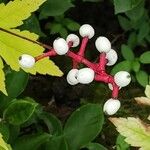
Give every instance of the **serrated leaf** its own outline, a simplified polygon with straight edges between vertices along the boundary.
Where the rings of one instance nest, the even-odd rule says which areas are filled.
[[[19,30],[11,29],[17,27],[23,24],[23,20],[27,19],[31,14],[31,13],[39,8],[39,6],[45,2],[45,0],[13,0],[15,1],[11,1],[5,5],[4,3],[0,3],[0,40],[0,55],[13,70],[17,71],[21,70],[18,61],[19,55],[21,55],[25,53],[34,56],[36,56],[43,53],[44,49],[40,46],[19,37],[11,34],[7,32],[4,32],[4,30],[20,35],[35,41],[38,39],[38,35],[25,31],[20,32]],[[23,69],[27,72],[34,74],[36,74],[36,72],[43,74],[56,75],[60,76],[63,74],[62,73],[54,63],[47,58],[40,61],[31,69]],[[3,87],[4,87],[4,75],[2,70],[3,66],[2,64],[0,67],[1,82],[2,80],[0,90],[2,90],[6,95],[6,92]]]
[[[121,52],[123,56],[126,60],[132,61],[134,58],[134,54],[131,48],[128,46],[124,44],[121,46]]]
[[[20,66],[18,62],[19,57],[23,54],[28,54],[34,56],[36,56],[42,54],[44,50],[44,48],[38,45],[11,34],[0,31],[0,50],[1,48],[0,54],[6,62],[13,70],[18,71],[20,70]],[[41,74],[46,74],[60,76],[62,75],[62,73],[56,65],[54,65],[54,63],[47,58],[46,58],[36,63],[34,67],[30,69],[26,69],[22,68],[24,70],[32,74],[36,74],[36,72],[40,73]],[[35,41],[38,37],[38,35],[31,33],[28,31],[21,31],[17,29],[12,29],[14,30],[8,30],[14,33],[31,39]],[[15,43],[17,44],[14,44]]]
[[[5,75],[3,71],[3,67],[4,67],[2,59],[0,57],[0,91],[2,91],[6,96],[7,94],[7,93],[5,85]]]
[[[67,10],[72,7],[73,7],[73,3],[72,5],[71,0],[62,0],[64,1],[60,0],[47,0],[42,7],[40,13],[40,19],[47,18],[49,16],[57,16],[61,15]]]
[[[9,145],[3,140],[2,135],[0,132],[0,150],[12,150],[10,146],[11,145]]]
[[[110,121],[116,126],[117,130],[121,135],[125,137],[125,141],[129,144],[131,144],[133,146],[137,147],[141,147],[142,150],[149,150],[150,146],[150,128],[149,124],[146,124],[142,122],[139,118],[127,117],[129,118],[109,118]]]
[[[135,100],[139,105],[143,105],[150,106],[150,98],[144,97],[136,97]]]
[[[23,20],[27,19],[31,14],[33,12],[39,8],[39,6],[43,4],[46,0],[13,0],[15,1],[10,1],[6,6],[4,3],[0,4],[0,27],[9,28],[14,28],[23,24]]]
[[[145,95],[150,99],[150,85],[146,85],[145,91]]]

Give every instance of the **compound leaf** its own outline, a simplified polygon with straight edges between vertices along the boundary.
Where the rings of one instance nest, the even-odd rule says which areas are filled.
[[[30,15],[31,17],[31,13],[35,11],[39,8],[39,6],[43,4],[46,0],[13,0],[15,1],[11,1],[6,5],[3,3],[0,4],[0,27],[9,28],[14,28],[23,24],[23,20],[27,19]]]
[[[125,137],[125,141],[129,144],[130,144],[135,147],[141,147],[142,150],[149,150],[150,144],[150,125],[148,124],[143,123],[139,118],[129,117],[127,118],[109,118],[110,121],[116,126],[117,130],[121,135]]]

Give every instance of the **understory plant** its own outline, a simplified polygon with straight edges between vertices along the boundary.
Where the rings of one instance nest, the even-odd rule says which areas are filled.
[[[0,150],[88,150],[105,150],[110,149],[125,150],[129,150],[131,146],[137,147],[143,150],[150,150],[150,136],[148,119],[150,120],[149,114],[146,120],[134,117],[124,117],[124,113],[127,111],[123,108],[120,109],[122,96],[119,97],[119,91],[130,83],[132,77],[132,82],[130,87],[134,84],[138,86],[146,87],[145,93],[147,97],[139,97],[134,99],[141,105],[150,105],[150,93],[148,65],[150,64],[150,53],[148,47],[150,40],[150,22],[148,10],[145,6],[147,2],[146,0],[138,0],[134,1],[130,0],[115,0],[106,2],[115,7],[114,11],[120,25],[121,34],[115,37],[112,42],[102,35],[97,38],[95,42],[95,46],[99,54],[98,58],[95,62],[90,58],[86,58],[86,49],[89,49],[88,45],[93,40],[89,41],[95,34],[94,28],[86,22],[82,25],[70,17],[67,13],[70,8],[75,8],[78,0],[15,0],[11,1],[7,0],[0,0],[0,93]],[[30,79],[30,74],[35,75],[40,74],[46,76],[46,75],[62,77],[63,73],[53,61],[52,57],[60,57],[57,55],[62,55],[63,63],[59,61],[61,64],[66,65],[69,71],[66,76],[66,80],[70,86],[76,86],[80,84],[87,85],[91,83],[95,86],[92,91],[94,96],[90,102],[85,98],[78,108],[72,111],[67,119],[62,120],[54,114],[50,112],[33,98],[24,96],[24,91]],[[83,0],[79,3],[94,4],[104,4],[104,0]],[[107,131],[108,120],[115,125],[119,134],[114,131],[112,126],[110,126],[112,132],[111,137]],[[100,95],[104,90],[107,100],[102,107],[100,100],[103,99]],[[114,51],[113,47],[120,39],[124,39],[119,46],[118,50]],[[70,65],[65,63],[68,56],[72,59],[72,68],[70,69]],[[82,40],[79,48],[80,40],[76,33],[78,30]],[[115,65],[109,72],[105,67]],[[107,115],[113,115],[119,112],[116,117],[110,117],[109,120]],[[111,92],[111,98],[107,92],[109,88]],[[107,86],[102,86],[100,82],[104,82]],[[96,88],[97,83],[92,81],[98,81],[99,86]],[[93,101],[96,97],[96,103],[90,103]],[[121,118],[117,116],[122,113],[123,115]],[[120,61],[115,66],[116,60]],[[104,112],[106,115],[104,121]],[[53,38],[55,39],[52,45]]]

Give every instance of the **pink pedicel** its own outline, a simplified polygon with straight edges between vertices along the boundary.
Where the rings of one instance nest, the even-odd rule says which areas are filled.
[[[114,80],[114,77],[108,74],[107,75],[106,69],[106,65],[108,61],[106,58],[106,53],[100,53],[98,62],[96,63],[91,62],[85,58],[85,53],[86,47],[88,43],[89,39],[88,37],[83,37],[79,50],[77,53],[75,53],[72,51],[71,50],[72,44],[73,46],[73,41],[69,41],[68,44],[69,50],[66,55],[66,56],[71,58],[73,62],[73,64],[72,68],[77,69],[79,64],[83,64],[88,67],[92,69],[95,73],[95,77],[94,80],[99,82],[103,82],[109,84],[109,83],[111,84],[113,88],[112,93],[112,98],[117,100],[119,92],[119,88],[116,84]],[[42,54],[42,55],[35,57],[36,62],[46,57],[53,57],[58,55],[55,51],[54,49],[51,49],[47,52]]]

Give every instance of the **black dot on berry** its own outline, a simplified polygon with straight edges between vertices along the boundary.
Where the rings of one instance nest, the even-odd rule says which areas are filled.
[[[128,80],[130,78],[132,77],[129,75],[127,75]]]
[[[21,57],[20,55],[19,60],[22,60],[22,56]]]

